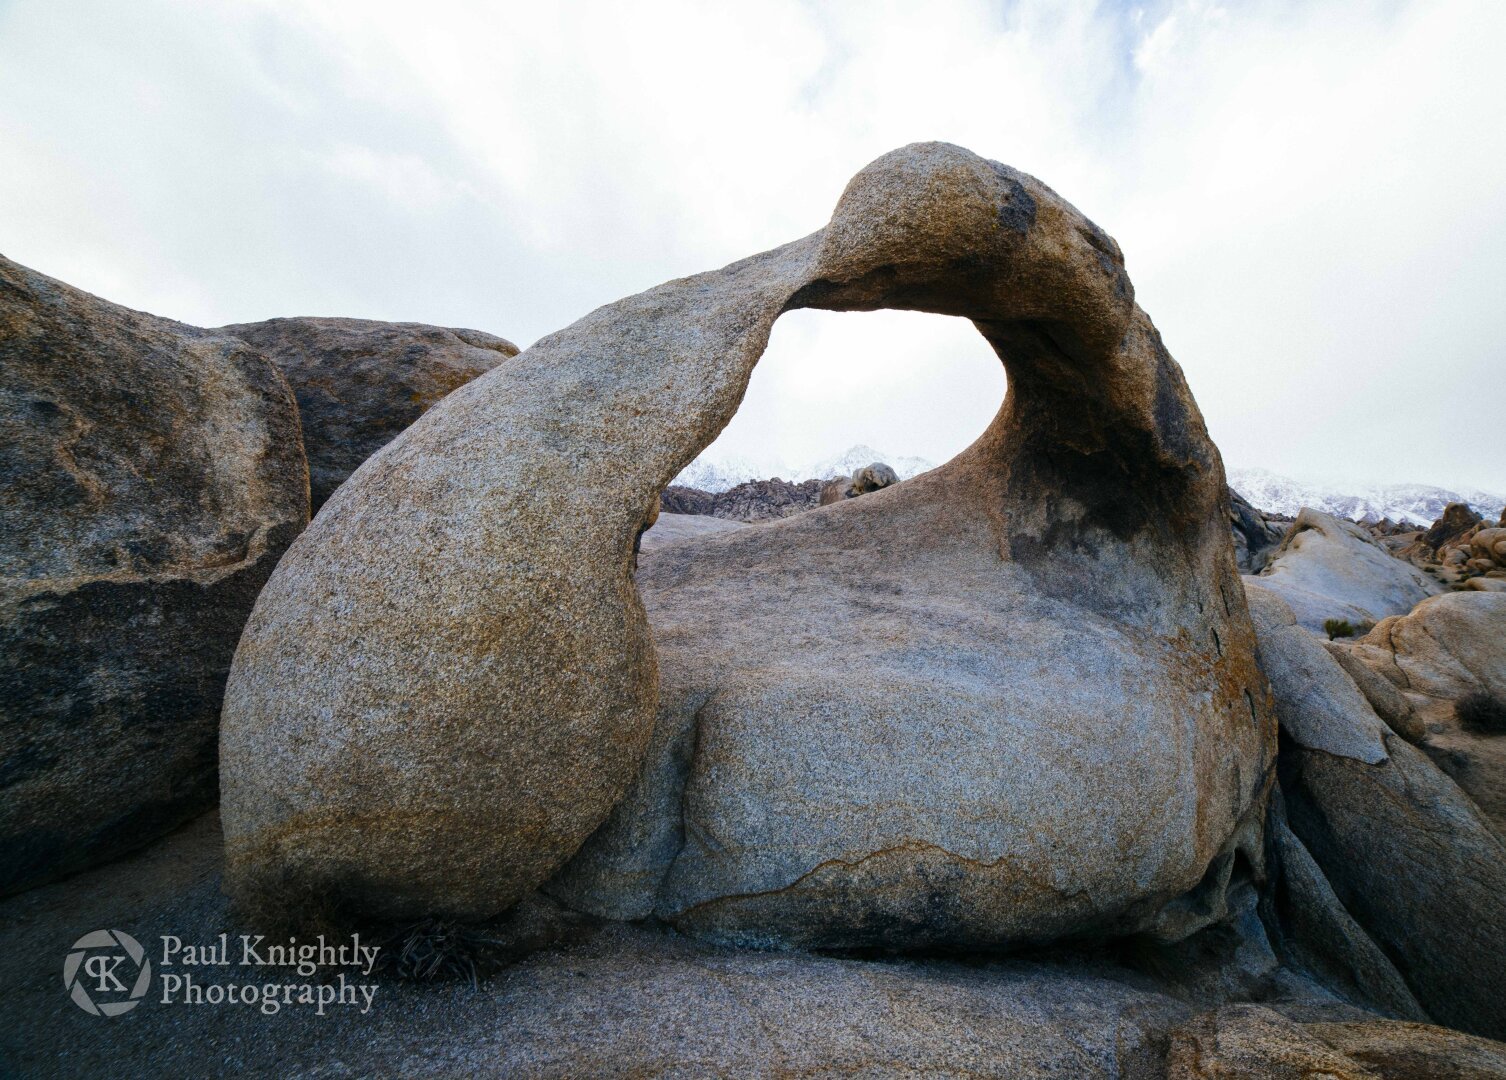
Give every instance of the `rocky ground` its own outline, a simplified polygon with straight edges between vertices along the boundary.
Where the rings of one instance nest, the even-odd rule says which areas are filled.
[[[82,927],[126,927],[144,942],[166,933],[202,943],[241,930],[222,895],[220,825],[210,813],[135,856],[0,904],[0,998],[6,1014],[2,1061],[8,1075],[523,1076],[559,1077],[838,1076],[1160,1077],[1297,1076],[1484,1077],[1506,1075],[1506,1046],[1425,1025],[1382,1020],[1275,966],[1269,954],[1243,959],[1233,995],[1214,981],[1184,978],[1197,964],[1184,954],[1062,949],[1013,958],[858,958],[795,952],[751,952],[703,945],[661,927],[598,923],[473,984],[462,978],[415,984],[379,970],[371,1011],[332,1007],[324,1017],[293,1007],[268,1016],[253,1007],[171,1006],[149,999],[127,1015],[105,1021],[74,1008],[58,990],[62,950]],[[1199,948],[1228,958],[1231,942],[1210,939]],[[1218,1004],[1229,997],[1260,999],[1260,1006]]]

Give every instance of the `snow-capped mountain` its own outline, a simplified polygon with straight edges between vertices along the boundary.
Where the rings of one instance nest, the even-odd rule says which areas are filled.
[[[772,459],[758,462],[742,457],[720,458],[703,454],[683,470],[674,480],[674,484],[711,492],[722,492],[750,480],[769,479],[775,476],[785,477],[787,470]]]
[[[856,470],[877,462],[888,464],[904,480],[936,467],[934,463],[923,458],[911,456],[887,456],[863,443],[852,447],[843,454],[816,463],[802,478],[829,479],[838,476],[851,476]]]
[[[1295,480],[1263,469],[1230,469],[1228,473],[1229,485],[1257,509],[1294,517],[1303,506],[1352,520],[1378,521],[1384,518],[1426,526],[1436,520],[1449,502],[1466,502],[1483,515],[1495,519],[1501,512],[1506,496],[1472,489],[1458,491],[1420,484],[1365,486],[1344,485],[1348,490],[1343,492],[1335,486]]]
[[[725,491],[749,480],[763,480],[778,477],[788,480],[828,479],[840,475],[851,475],[854,470],[876,462],[889,464],[903,480],[935,467],[935,463],[916,456],[890,456],[860,443],[841,454],[812,463],[796,464],[773,458],[755,460],[744,457],[725,457],[705,453],[678,475],[673,483],[711,492]]]
[[[1426,526],[1438,519],[1448,502],[1463,501],[1488,518],[1497,518],[1506,504],[1506,496],[1474,489],[1455,490],[1420,484],[1400,484],[1373,486],[1335,485],[1297,480],[1257,468],[1228,470],[1229,484],[1256,509],[1293,517],[1305,506],[1351,520],[1378,521],[1384,518]],[[874,462],[886,462],[905,480],[935,467],[935,463],[920,457],[889,455],[862,443],[840,454],[805,465],[772,458],[722,457],[704,453],[678,476],[674,483],[711,492],[723,492],[747,481],[780,478],[795,481],[850,475],[857,469]]]

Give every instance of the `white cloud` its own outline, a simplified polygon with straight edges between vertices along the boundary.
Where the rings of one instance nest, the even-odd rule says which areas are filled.
[[[879,153],[915,139],[946,138],[1040,176],[1120,239],[1144,304],[1182,364],[1228,461],[1283,471],[1506,488],[1492,436],[1506,407],[1502,294],[1506,296],[1506,73],[1494,54],[1506,31],[1506,6],[1489,2],[1300,4],[1169,0],[1137,7],[1093,2],[817,3],[508,3],[252,0],[207,5],[161,0],[113,6],[74,0],[15,0],[0,9],[0,251],[120,302],[203,324],[320,312],[478,326],[526,343],[617,297],[781,243],[821,226],[849,176]],[[962,323],[921,316],[796,314],[782,321],[726,442],[798,461],[866,441],[894,453],[944,457],[981,431],[1004,392],[996,361]]]

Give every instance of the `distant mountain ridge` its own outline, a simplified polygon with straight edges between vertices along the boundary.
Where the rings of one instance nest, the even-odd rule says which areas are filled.
[[[934,468],[936,463],[920,457],[887,455],[864,444],[857,444],[841,454],[811,463],[795,464],[773,457],[756,459],[739,456],[722,457],[703,454],[675,478],[674,484],[714,493],[724,492],[747,481],[780,478],[797,482],[810,479],[828,479],[841,475],[849,476],[857,469],[875,462],[882,462],[891,466],[903,480]]]
[[[1296,480],[1258,467],[1228,470],[1229,485],[1258,510],[1292,517],[1304,506],[1350,520],[1406,522],[1426,527],[1438,518],[1449,502],[1466,502],[1485,517],[1498,518],[1506,504],[1506,495],[1474,489],[1450,489],[1422,484],[1350,485],[1339,486]],[[749,481],[779,478],[796,482],[851,474],[855,470],[876,461],[889,464],[904,480],[936,467],[936,463],[920,457],[887,454],[863,443],[837,455],[803,465],[773,458],[757,459],[702,455],[676,478],[673,483],[717,494]]]
[[[1303,506],[1351,520],[1373,522],[1385,519],[1425,526],[1433,524],[1449,502],[1466,502],[1478,512],[1490,518],[1497,518],[1506,504],[1506,496],[1476,489],[1455,490],[1422,484],[1346,485],[1346,492],[1329,485],[1295,480],[1263,469],[1229,469],[1228,478],[1230,486],[1254,506],[1263,511],[1294,517]]]

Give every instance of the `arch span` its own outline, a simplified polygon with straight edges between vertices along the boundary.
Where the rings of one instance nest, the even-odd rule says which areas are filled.
[[[1115,242],[1038,180],[954,146],[930,142],[888,153],[853,178],[825,229],[775,250],[602,307],[453,394],[356,472],[289,552],[256,605],[231,674],[221,739],[229,888],[246,897],[299,882],[339,888],[379,915],[493,915],[554,874],[613,811],[559,888],[581,905],[665,915],[691,931],[734,940],[835,944],[900,940],[1009,942],[1153,923],[1168,900],[1195,887],[1264,792],[1274,737],[1228,537],[1222,469],[1182,375],[1137,305]],[[713,542],[721,569],[700,554],[659,561],[640,592],[631,572],[632,541],[664,486],[729,422],[780,313],[805,306],[850,310],[897,307],[970,317],[1006,363],[1010,390],[994,423],[971,448],[932,473],[882,493]],[[684,812],[672,822],[642,801],[654,769],[667,770]],[[899,562],[850,577],[878,534],[908,538]],[[629,856],[653,832],[653,865]],[[825,620],[790,616],[818,598]],[[813,645],[806,663],[781,635]],[[831,673],[838,652],[861,670]]]

